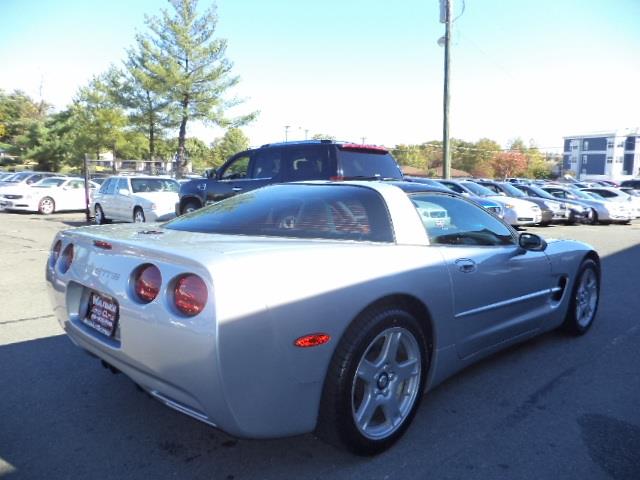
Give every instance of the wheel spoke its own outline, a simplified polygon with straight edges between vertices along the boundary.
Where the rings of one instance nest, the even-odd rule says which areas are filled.
[[[402,333],[397,331],[392,331],[387,334],[385,338],[383,347],[380,356],[380,363],[386,363],[395,364],[398,350]]]
[[[402,414],[400,410],[400,405],[398,399],[394,391],[391,396],[386,399],[381,405],[382,410],[384,415],[387,422],[390,426],[394,426],[402,420]]]
[[[358,378],[359,378],[368,384],[373,384],[377,370],[376,366],[367,360],[363,359],[358,366],[356,374]]]
[[[373,393],[373,390],[370,388],[366,388],[365,395],[358,409],[355,413],[356,424],[357,423],[361,429],[366,430],[369,425],[374,414],[379,405],[377,399]]]
[[[419,372],[418,368],[419,364],[418,359],[412,358],[402,363],[397,365],[394,371],[400,381],[404,381],[416,376]]]

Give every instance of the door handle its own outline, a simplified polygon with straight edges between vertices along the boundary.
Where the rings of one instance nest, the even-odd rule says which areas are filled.
[[[477,267],[476,262],[470,259],[466,258],[456,259],[455,263],[459,270],[464,273],[471,273],[475,271]]]
[[[241,191],[244,189],[240,187],[234,187],[233,186],[232,191],[237,192]]]

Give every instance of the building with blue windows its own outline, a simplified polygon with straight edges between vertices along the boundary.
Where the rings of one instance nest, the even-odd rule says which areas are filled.
[[[573,172],[578,179],[587,180],[609,179],[607,180],[619,181],[636,177],[640,177],[640,128],[634,129],[625,129],[609,132],[601,132],[590,134],[573,135],[564,137],[563,162],[563,173]]]

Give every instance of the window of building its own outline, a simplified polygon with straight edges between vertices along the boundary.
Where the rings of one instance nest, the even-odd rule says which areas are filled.
[[[607,144],[607,148],[613,148],[614,144],[613,140],[608,140]]]
[[[589,143],[586,139],[583,143],[583,148],[584,150],[588,150],[589,148]]]
[[[612,163],[613,161],[613,157],[611,156],[607,156],[606,160],[608,164],[609,163]]]
[[[587,155],[583,155],[582,158],[582,162],[583,164],[587,164],[588,157]]]

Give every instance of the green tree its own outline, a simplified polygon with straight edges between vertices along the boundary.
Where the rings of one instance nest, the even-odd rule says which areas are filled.
[[[526,171],[527,167],[527,160],[525,154],[519,151],[504,151],[494,155],[492,162],[492,166],[496,177],[500,178],[504,178],[523,175]]]
[[[104,77],[95,77],[88,85],[80,88],[71,107],[72,117],[72,123],[74,130],[74,147],[85,153],[93,153],[98,159],[102,151],[112,150],[115,159],[120,147],[124,146],[126,141],[124,129],[127,123],[124,111],[114,102]]]
[[[189,120],[201,120],[207,123],[224,127],[241,125],[253,119],[256,114],[251,114],[233,119],[227,118],[226,113],[229,108],[238,104],[238,99],[227,100],[224,96],[229,89],[238,83],[239,77],[231,75],[232,63],[225,57],[227,45],[226,40],[214,37],[218,19],[213,5],[201,15],[197,14],[197,0],[170,0],[174,12],[163,10],[161,17],[147,17],[146,21],[151,33],[137,36],[137,44],[142,60],[139,66],[145,75],[152,80],[150,88],[155,89],[157,84],[162,86],[162,92],[167,92],[172,126],[178,129],[178,149],[177,174],[180,178],[185,167],[187,128]]]
[[[214,141],[211,146],[213,153],[213,166],[217,168],[223,164],[228,158],[237,153],[249,149],[249,139],[240,128],[231,128],[225,132],[224,136]]]
[[[0,89],[0,143],[4,144],[11,153],[22,156],[28,150],[35,147],[41,141],[43,125],[47,114],[52,107],[44,101],[37,103],[22,91],[18,90],[8,94]]]
[[[328,134],[318,133],[312,135],[311,139],[316,140],[330,140],[335,141],[336,139],[336,137]]]

